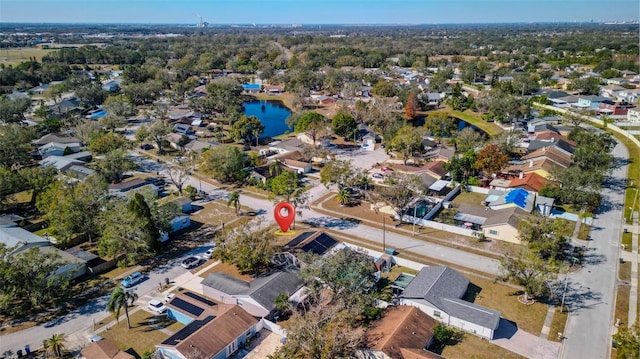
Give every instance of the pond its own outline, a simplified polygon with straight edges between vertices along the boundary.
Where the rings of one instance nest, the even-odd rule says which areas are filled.
[[[293,130],[287,126],[285,121],[292,112],[280,101],[252,101],[243,103],[244,115],[249,116],[256,116],[265,127],[264,131],[261,138],[278,136],[283,134],[287,131]]]

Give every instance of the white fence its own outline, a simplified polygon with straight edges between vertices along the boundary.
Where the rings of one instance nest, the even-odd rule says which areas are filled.
[[[275,323],[263,318],[262,318],[258,326],[259,327],[263,328],[283,337],[286,337],[286,330],[281,327]]]
[[[468,191],[476,193],[488,194],[490,189],[488,188],[473,186],[467,186],[468,190]]]

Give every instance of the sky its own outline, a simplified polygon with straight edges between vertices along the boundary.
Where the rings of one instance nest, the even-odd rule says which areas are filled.
[[[466,23],[577,22],[640,20],[640,0],[410,0],[0,0],[0,23],[13,22],[44,23],[131,23],[196,24],[201,15],[204,21],[214,24],[443,24]]]

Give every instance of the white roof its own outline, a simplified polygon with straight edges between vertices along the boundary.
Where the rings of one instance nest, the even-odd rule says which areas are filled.
[[[440,191],[450,184],[450,181],[442,180],[438,180],[432,184],[429,188],[430,190],[439,191]]]
[[[22,228],[18,227],[8,227],[4,228],[0,227],[0,243],[6,244],[5,245],[10,248],[22,244],[38,244],[47,245],[51,243],[44,238],[40,236],[34,234]]]

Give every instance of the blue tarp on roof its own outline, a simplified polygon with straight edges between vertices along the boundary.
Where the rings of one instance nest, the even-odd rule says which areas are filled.
[[[87,117],[87,118],[92,119],[96,119],[101,118],[106,116],[107,112],[106,110],[100,110],[96,112],[95,112],[88,116]]]
[[[522,208],[526,208],[526,199],[529,194],[526,190],[519,188],[517,189],[511,190],[505,197],[505,203],[513,203]]]

